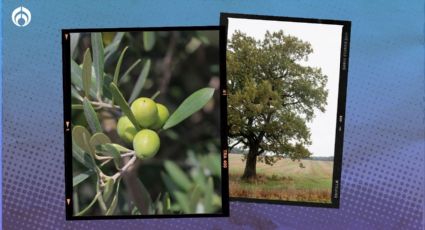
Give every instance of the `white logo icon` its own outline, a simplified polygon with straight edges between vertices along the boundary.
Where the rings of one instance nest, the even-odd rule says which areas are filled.
[[[30,11],[26,8],[22,6],[20,6],[13,10],[11,17],[14,24],[19,27],[24,27],[28,25],[31,21],[31,15]]]

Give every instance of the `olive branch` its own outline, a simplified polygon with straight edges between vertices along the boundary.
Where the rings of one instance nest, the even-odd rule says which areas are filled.
[[[91,33],[91,39],[92,49],[86,48],[81,66],[71,59],[71,96],[81,103],[72,103],[72,110],[82,112],[88,127],[72,124],[72,154],[74,159],[88,170],[72,177],[74,189],[92,176],[96,178],[96,192],[91,202],[84,209],[79,209],[78,199],[73,199],[75,216],[87,215],[97,203],[103,215],[114,215],[117,210],[122,178],[133,199],[132,203],[135,205],[130,214],[176,213],[191,213],[196,211],[201,203],[205,212],[211,212],[217,208],[217,195],[213,194],[213,183],[212,178],[189,178],[173,161],[165,161],[164,166],[168,174],[163,173],[159,174],[169,191],[153,201],[144,185],[136,175],[135,168],[146,157],[134,149],[113,142],[104,131],[99,118],[99,113],[106,111],[112,113],[116,117],[127,117],[133,128],[139,133],[149,127],[143,127],[128,104],[139,98],[150,71],[151,60],[147,59],[133,88],[130,98],[126,100],[121,91],[119,85],[126,82],[129,74],[141,61],[137,60],[129,69],[120,76],[121,65],[128,47],[122,50],[117,62],[113,76],[104,73],[105,59],[109,58],[111,50],[103,47],[102,35],[98,33]],[[214,94],[215,88],[203,88],[196,91],[186,98],[169,117],[167,117],[155,132],[160,133],[177,125],[204,107]],[[144,32],[144,49],[152,49],[155,37],[152,32]],[[108,175],[103,170],[112,163],[114,164],[115,173]],[[150,99],[155,100],[161,92],[157,91]],[[213,172],[220,174],[220,168],[214,167]],[[202,181],[202,186],[196,185],[196,180]],[[177,202],[177,206],[172,207],[172,202]],[[213,159],[219,163],[220,159]],[[73,197],[78,197],[75,192]],[[186,191],[187,195],[181,194]]]

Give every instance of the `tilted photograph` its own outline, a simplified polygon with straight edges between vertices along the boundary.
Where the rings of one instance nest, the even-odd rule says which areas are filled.
[[[223,190],[223,174],[227,172],[222,166],[221,152],[223,144],[221,140],[220,99],[220,28],[216,27],[195,27],[132,29],[63,30],[64,72],[66,202],[67,220],[109,218],[228,216],[228,195]]]
[[[345,104],[346,69],[342,69],[347,60],[342,57],[348,54],[348,47],[344,45],[348,22],[312,20],[249,15],[221,14],[221,23],[227,27],[226,57],[226,74],[228,118],[229,192],[232,200],[280,203],[334,207],[338,206],[344,110]]]

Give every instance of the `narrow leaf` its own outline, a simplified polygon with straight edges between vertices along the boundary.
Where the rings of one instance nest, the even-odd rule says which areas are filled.
[[[116,148],[119,152],[130,152],[133,151],[125,147],[118,144],[112,143],[111,145]]]
[[[129,78],[129,75],[132,70],[140,63],[141,63],[141,59],[139,59],[135,61],[126,71],[121,77],[119,81],[119,83],[123,83],[128,82]]]
[[[78,175],[73,177],[73,187],[77,186],[79,184],[88,178],[95,173],[95,171],[91,169],[88,170]]]
[[[78,146],[86,152],[90,154],[94,154],[94,149],[92,149],[89,143],[91,136],[89,132],[85,127],[81,126],[75,126],[72,131],[72,138]]]
[[[81,66],[77,64],[74,60],[71,60],[71,82],[75,88],[76,87],[79,91],[80,90],[84,91],[83,83],[82,64]],[[94,88],[90,86],[90,96],[94,98],[96,97],[96,93]],[[95,83],[95,78],[91,77],[91,84],[89,85],[92,85],[92,83]],[[90,75],[92,76],[94,71],[92,70]]]
[[[111,143],[111,142],[110,138],[103,133],[96,133],[90,138],[90,142],[89,142],[92,147],[92,148],[96,148],[97,145],[101,145],[109,143]]]
[[[207,178],[206,178],[202,168],[200,167],[199,166],[191,175],[191,177],[195,184],[203,191],[205,191],[207,188]]]
[[[148,191],[144,185],[139,178],[136,177],[134,181],[132,179],[131,189],[129,189],[129,192],[132,198],[134,203],[137,207],[141,214],[149,214],[150,208],[152,204],[152,200],[150,195]]]
[[[83,101],[83,99],[76,89],[74,88],[76,87],[71,86],[71,95],[78,100]]]
[[[110,90],[117,105],[121,108],[122,112],[126,115],[136,128],[136,129],[140,130],[140,127],[131,110],[129,106],[125,100],[122,94],[118,88],[114,83],[111,83],[110,86]]]
[[[112,215],[114,214],[118,204],[118,200],[120,185],[121,180],[118,180],[117,185],[116,191],[113,199],[110,206],[106,212],[106,215]]]
[[[118,78],[118,77],[120,70],[122,62],[124,55],[126,52],[128,48],[128,46],[126,46],[121,53],[121,54],[118,60],[115,70],[113,80],[114,83],[117,84]]]
[[[197,206],[198,203],[201,197],[202,193],[200,188],[198,187],[200,186],[195,186],[190,195],[190,209],[192,210],[196,210]]]
[[[86,97],[85,99],[84,97],[83,105],[84,109],[84,113],[88,124],[89,124],[90,128],[91,129],[93,133],[102,132],[101,126],[98,118],[96,113],[91,104]]]
[[[213,196],[214,190],[212,177],[209,177],[208,180],[207,185],[207,189],[205,190],[204,199],[205,212],[207,213],[211,213],[213,210]]]
[[[167,191],[164,195],[164,196],[162,200],[163,206],[163,212],[164,214],[168,214],[170,212],[171,204],[170,196],[168,192]]]
[[[148,75],[150,70],[151,65],[151,61],[149,58],[146,63],[145,63],[141,72],[134,87],[130,97],[129,102],[130,103],[137,98],[142,90]]]
[[[151,95],[151,99],[154,100],[159,96],[160,92],[161,91],[157,91],[152,97]]]
[[[105,63],[107,63],[112,55],[118,48],[121,41],[125,34],[125,32],[117,32],[113,40],[109,45],[105,47],[104,51],[105,55]]]
[[[170,177],[176,185],[180,188],[185,191],[189,191],[191,189],[192,185],[191,181],[190,180],[187,176],[176,164],[171,161],[165,161],[164,166]]]
[[[94,162],[93,162],[91,157],[87,154],[85,152],[81,147],[76,144],[74,138],[72,141],[72,156],[79,162],[86,167],[90,169],[94,169]]]
[[[145,51],[150,51],[153,47],[155,43],[156,38],[155,37],[155,32],[143,32],[143,43]]]
[[[83,86],[82,75],[82,68],[73,60],[71,60],[71,83],[77,87],[82,90],[84,90]]]
[[[177,202],[182,210],[183,212],[187,214],[191,212],[189,204],[190,204],[189,199],[186,194],[180,191],[175,191],[174,193],[175,199],[176,197]]]
[[[104,64],[104,50],[102,38],[102,34],[99,32],[95,33],[91,33],[91,41],[93,52],[93,64],[95,71],[96,77],[96,81],[97,95],[102,97],[103,93],[103,87],[102,89],[103,84]]]
[[[91,207],[95,204],[97,199],[98,199],[101,194],[99,193],[97,193],[95,197],[93,199],[88,206],[78,213],[75,214],[75,216],[81,216],[85,214],[89,211]]]
[[[89,97],[90,93],[91,75],[91,71],[92,61],[90,53],[90,49],[87,49],[84,55],[83,61],[82,78],[83,87],[85,94],[86,97]]]
[[[199,110],[210,100],[214,93],[214,88],[204,88],[195,92],[188,97],[183,102],[169,118],[163,127],[164,130],[172,127],[178,124],[191,115]]]
[[[114,180],[110,178],[106,181],[103,193],[103,197],[104,201],[106,201],[107,202],[110,198],[113,192],[114,188]]]

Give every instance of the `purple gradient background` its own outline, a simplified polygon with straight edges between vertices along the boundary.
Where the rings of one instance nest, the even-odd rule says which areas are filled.
[[[345,1],[329,0],[317,2],[307,1],[253,1],[232,0],[201,1],[189,0],[176,2],[160,1],[81,1],[3,1],[2,11],[3,47],[2,54],[3,138],[2,143],[3,185],[3,229],[212,229],[423,229],[425,129],[424,104],[424,1]],[[347,20],[352,20],[351,45],[341,191],[340,209],[313,208],[278,205],[231,202],[230,218],[219,218],[128,220],[65,221],[65,203],[64,180],[61,36],[61,28],[72,28],[218,25],[220,12],[240,13]],[[32,21],[26,28],[17,28],[10,20],[11,11],[22,4],[32,12]]]

